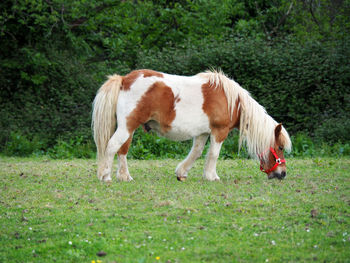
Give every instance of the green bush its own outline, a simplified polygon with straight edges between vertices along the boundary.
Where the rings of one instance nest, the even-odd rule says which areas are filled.
[[[9,139],[5,145],[4,153],[7,155],[12,156],[28,156],[34,154],[38,155],[43,154],[43,150],[46,146],[42,139],[41,139],[36,136],[32,137],[31,139],[24,135],[20,133],[11,132]]]
[[[331,145],[324,142],[321,143],[321,144],[317,146],[318,150],[318,156],[325,156],[329,157],[329,156],[333,157],[350,156],[350,144],[348,143],[335,143]]]
[[[190,150],[192,143],[191,141],[179,142],[171,141],[167,139],[158,136],[152,132],[148,133],[145,132],[140,128],[135,132],[131,146],[128,154],[129,158],[140,159],[170,158],[182,158],[186,156]]]
[[[315,139],[323,142],[327,142],[333,144],[337,142],[350,142],[350,119],[342,116],[341,117],[325,119],[315,130]]]
[[[292,150],[291,155],[297,157],[302,157],[306,156],[310,157],[314,156],[316,152],[315,147],[315,145],[311,138],[304,133],[299,133],[293,136],[292,137]]]
[[[88,142],[84,141],[83,137],[76,137],[66,141],[59,139],[57,140],[57,144],[50,148],[47,153],[51,158],[58,159],[84,158],[93,158],[96,156],[95,151],[95,147],[89,140]]]
[[[78,136],[91,137],[90,125],[91,121],[91,104],[99,85],[99,81],[91,73],[93,69],[85,65],[70,53],[68,52],[49,49],[45,53],[41,54],[47,63],[42,62],[40,65],[29,62],[31,54],[22,54],[28,58],[27,64],[23,64],[18,74],[14,73],[8,68],[2,65],[3,72],[2,76],[6,78],[9,74],[17,74],[11,77],[18,78],[17,80],[13,80],[20,92],[15,89],[12,93],[5,90],[0,91],[2,106],[0,110],[2,117],[0,120],[0,144],[8,140],[8,135],[12,131],[16,131],[21,130],[23,134],[30,136],[37,135],[48,142],[48,146],[54,145],[57,138],[69,139]],[[42,76],[41,82],[37,83],[36,76]],[[22,72],[31,72],[31,74],[27,73]]]
[[[230,132],[223,144],[220,153],[220,157],[224,159],[246,158],[249,158],[249,156],[244,146],[244,144],[240,150],[239,149],[239,134],[238,130],[232,130],[234,131]]]
[[[3,152],[7,155],[12,156],[18,156],[47,155],[55,159],[90,158],[96,158],[96,153],[95,146],[91,140],[87,140],[80,136],[75,137],[68,140],[58,139],[54,145],[49,147],[45,144],[37,137],[30,139],[26,136],[19,133],[12,133],[9,140],[6,144]],[[182,159],[186,157],[190,150],[192,145],[192,141],[176,142],[160,137],[152,133],[145,133],[142,129],[138,129],[135,133],[128,154],[128,158],[135,159],[158,159],[171,158]],[[298,133],[292,137],[293,148],[291,153],[286,155],[288,157],[314,157],[331,156],[335,157],[350,156],[350,143],[338,143],[329,144],[323,141],[314,140],[304,133]],[[220,154],[220,159],[226,159],[249,158],[248,154],[244,146],[238,152],[238,145],[239,135],[237,131],[232,131],[224,142]],[[209,145],[209,139],[201,157],[205,158]]]

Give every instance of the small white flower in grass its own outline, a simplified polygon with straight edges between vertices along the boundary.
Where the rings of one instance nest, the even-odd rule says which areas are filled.
[[[163,239],[163,242],[166,242],[166,239]]]
[[[266,259],[265,262],[269,262],[269,259]]]
[[[252,234],[256,237],[260,235],[257,233]]]
[[[98,235],[102,235],[102,233],[100,232],[98,232]]]
[[[29,238],[26,240],[30,241],[32,239]]]
[[[318,249],[318,245],[317,245],[312,246],[316,249],[317,247]]]
[[[64,233],[65,232],[68,230],[64,229]]]
[[[152,236],[148,236],[148,239],[152,239]]]
[[[271,242],[272,245],[276,245],[276,243],[273,239]]]
[[[32,253],[35,253],[35,250],[32,250]]]
[[[310,229],[306,229],[306,232],[310,232]]]
[[[170,250],[173,250],[173,247],[170,247]]]
[[[87,243],[90,241],[86,240],[84,241]]]
[[[185,247],[182,247],[181,249],[182,251],[185,250]]]
[[[32,227],[29,227],[30,232],[32,229]]]
[[[344,232],[343,235],[344,238],[347,234],[347,232]]]
[[[343,242],[346,242],[346,239],[343,239]]]
[[[69,241],[68,244],[71,245],[72,245],[72,241]]]

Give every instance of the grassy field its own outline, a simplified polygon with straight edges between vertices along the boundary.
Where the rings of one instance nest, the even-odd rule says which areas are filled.
[[[199,160],[191,172],[187,182],[177,182],[173,172],[179,160],[129,161],[130,171],[135,181],[130,183],[120,183],[115,180],[109,185],[100,183],[95,175],[96,167],[94,160],[60,160],[0,157],[0,262],[196,262],[350,262],[350,159],[288,159],[288,176],[283,181],[269,180],[259,171],[257,162],[250,160],[219,160],[218,173],[221,177],[221,182],[206,182],[201,176],[203,160]]]

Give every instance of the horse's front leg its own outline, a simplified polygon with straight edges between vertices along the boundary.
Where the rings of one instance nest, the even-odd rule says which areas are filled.
[[[204,172],[204,178],[210,181],[216,181],[220,180],[220,179],[216,172],[216,165],[217,161],[223,141],[219,142],[218,143],[214,135],[211,135],[210,140],[210,145],[209,150],[207,156]]]
[[[200,157],[203,151],[206,142],[209,135],[207,134],[203,134],[198,136],[193,139],[193,145],[191,150],[185,160],[182,161],[177,167],[175,172],[178,180],[183,181],[187,178],[187,174],[188,172],[192,167],[194,163],[194,161]]]

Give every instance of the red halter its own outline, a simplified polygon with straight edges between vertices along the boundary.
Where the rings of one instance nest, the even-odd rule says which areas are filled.
[[[263,153],[259,155],[260,163],[260,170],[268,174],[273,171],[277,169],[278,165],[281,165],[282,163],[286,163],[285,159],[280,159],[276,153],[275,149],[273,147],[269,147],[271,148],[269,149],[274,156],[275,158],[275,163],[273,167],[265,171],[262,165],[263,164],[262,157]]]

